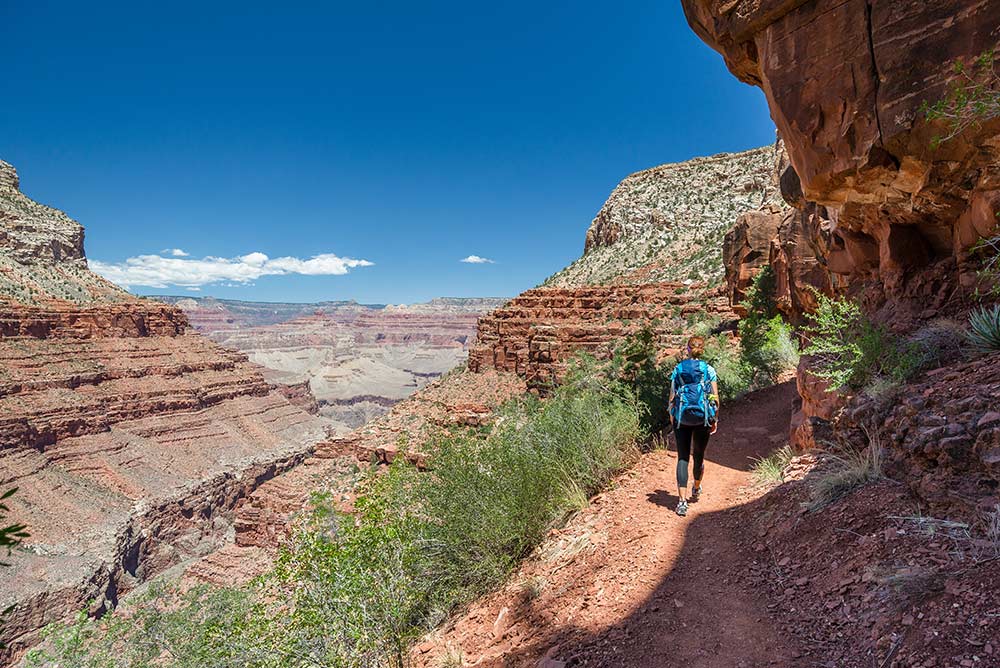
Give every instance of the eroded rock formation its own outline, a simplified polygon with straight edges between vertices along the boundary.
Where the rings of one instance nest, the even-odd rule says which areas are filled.
[[[264,366],[267,380],[284,385],[306,384],[320,404],[320,413],[338,423],[343,431],[362,425],[444,373],[465,362],[479,316],[502,303],[500,299],[436,299],[424,304],[402,305],[364,305],[353,302],[327,302],[315,304],[260,303],[213,299],[171,298],[185,312],[196,329],[219,344],[245,352],[252,361]]]
[[[733,74],[763,90],[799,181],[804,200],[825,208],[831,223],[825,258],[829,270],[850,277],[853,291],[862,292],[873,309],[886,306],[894,319],[922,318],[937,307],[928,299],[950,300],[960,285],[974,281],[974,267],[968,261],[968,249],[980,236],[995,233],[1000,201],[1000,118],[973,124],[935,149],[931,140],[947,132],[943,124],[927,122],[919,111],[922,102],[940,100],[957,76],[952,64],[959,59],[966,62],[995,47],[1000,39],[1000,4],[990,0],[926,2],[922,0],[861,0],[803,2],[799,0],[682,0],[691,27],[724,57]],[[805,237],[819,237],[823,216],[802,222],[811,229]],[[939,274],[942,280],[922,280],[929,270]]]
[[[3,569],[0,608],[16,605],[2,627],[0,663],[34,643],[43,625],[86,608],[95,613],[105,609],[132,587],[169,567],[209,552],[231,541],[236,507],[263,482],[301,462],[326,435],[323,422],[289,402],[242,353],[226,350],[190,330],[184,314],[176,308],[128,294],[88,270],[82,247],[83,229],[65,214],[36,203],[19,192],[16,171],[0,162],[0,489],[19,488],[9,503],[12,519],[27,524],[31,537],[10,558],[11,567]]]
[[[722,288],[706,288],[703,284],[665,283],[633,285],[594,286],[577,288],[538,288],[525,292],[507,304],[480,319],[477,343],[470,352],[469,367],[473,372],[491,369],[514,372],[526,378],[529,388],[543,390],[561,378],[565,362],[580,350],[604,356],[629,333],[651,324],[665,353],[676,352],[683,347],[690,321],[699,320],[721,322],[735,319]]]

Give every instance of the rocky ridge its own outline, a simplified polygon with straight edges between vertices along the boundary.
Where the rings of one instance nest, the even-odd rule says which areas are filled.
[[[774,163],[779,158],[774,145],[738,153],[725,153],[652,168],[628,176],[615,188],[588,228],[583,257],[546,280],[544,287],[577,287],[612,283],[634,284],[689,280],[717,285],[722,279],[720,241],[738,215],[767,205],[784,206],[774,176]]]
[[[505,305],[480,319],[477,341],[469,355],[469,369],[475,372],[491,369],[513,372],[525,378],[530,388],[543,391],[561,378],[566,362],[580,350],[605,358],[624,337],[644,326],[650,326],[665,354],[677,352],[683,347],[686,333],[695,321],[727,322],[735,318],[722,289],[693,284],[663,282],[659,283],[561,288],[542,287],[527,291]]]
[[[0,594],[0,607],[15,606],[2,628],[3,662],[37,641],[39,629],[50,622],[89,607],[92,614],[106,609],[128,590],[173,565],[204,555],[232,540],[235,508],[263,482],[302,461],[327,436],[324,422],[289,402],[242,354],[224,349],[191,331],[182,311],[158,302],[133,297],[88,270],[82,246],[83,229],[65,214],[38,204],[21,194],[14,169],[2,162],[0,177],[0,489],[19,488],[8,504],[14,517],[28,525],[31,536],[11,557]]]

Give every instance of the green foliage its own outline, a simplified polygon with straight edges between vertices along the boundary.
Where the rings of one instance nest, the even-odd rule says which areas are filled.
[[[1000,79],[994,67],[995,50],[991,49],[968,63],[961,60],[956,60],[953,67],[956,77],[943,98],[932,104],[925,100],[922,104],[920,110],[928,121],[944,121],[947,127],[947,134],[932,138],[932,145],[935,149],[941,144],[958,135],[968,128],[994,118],[1000,115]]]
[[[12,488],[0,495],[0,550],[5,550],[8,557],[14,548],[21,543],[21,541],[29,536],[25,525],[16,523],[4,526],[4,522],[9,509],[4,502],[16,493],[17,488]],[[0,611],[0,621],[13,610],[13,606]],[[8,566],[8,564],[0,561],[0,567]],[[0,643],[0,650],[4,647],[3,643]]]
[[[740,321],[739,329],[740,339],[740,361],[750,377],[750,386],[759,387],[777,382],[781,374],[795,367],[799,360],[798,347],[794,339],[791,328],[777,311],[774,299],[775,281],[773,270],[768,266],[757,274],[743,304],[748,314]]]
[[[969,337],[973,345],[979,350],[985,352],[1000,350],[1000,305],[995,305],[991,307],[982,307],[972,312],[969,318],[970,330]]]
[[[830,392],[842,388],[861,389],[878,380],[904,381],[923,368],[925,357],[915,344],[889,332],[884,326],[873,323],[855,302],[840,298],[832,298],[817,292],[818,308],[812,315],[813,324],[804,330],[808,345],[803,352],[814,358],[813,373],[830,381]]]
[[[266,668],[403,666],[410,643],[463,604],[499,585],[543,537],[633,458],[641,424],[638,404],[628,387],[602,376],[594,359],[582,357],[548,400],[526,397],[504,406],[495,428],[487,437],[469,433],[441,436],[428,449],[430,472],[420,472],[400,458],[385,472],[364,479],[354,515],[333,511],[326,496],[314,494],[313,509],[280,557],[275,570],[250,589],[202,592],[194,598],[152,600],[135,615],[114,615],[107,621],[91,622],[83,618],[76,624],[54,629],[47,653],[36,653],[34,665],[73,668],[179,666],[241,666]]]
[[[0,495],[0,550],[6,550],[7,555],[9,556],[13,548],[20,544],[23,539],[30,535],[26,532],[26,525],[17,523],[3,526],[6,516],[9,512],[9,508],[4,502],[16,493],[17,488],[12,488]],[[0,567],[9,565],[0,560]]]
[[[752,390],[752,372],[741,359],[738,347],[734,345],[726,335],[722,334],[707,339],[703,359],[717,371],[720,400],[723,403],[736,399]]]
[[[602,373],[612,381],[624,385],[638,401],[641,408],[641,423],[644,434],[652,434],[664,428],[668,421],[667,403],[669,396],[670,377],[672,369],[668,364],[657,362],[658,346],[653,329],[647,325],[635,333],[625,338],[615,350],[608,364],[602,369]]]

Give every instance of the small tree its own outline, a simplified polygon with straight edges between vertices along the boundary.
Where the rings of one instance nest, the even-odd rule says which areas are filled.
[[[7,514],[10,510],[4,502],[12,496],[17,490],[17,488],[13,488],[0,495],[0,550],[6,550],[8,557],[15,546],[20,544],[21,541],[29,535],[26,531],[26,526],[22,524],[12,524],[3,526]],[[0,619],[8,614],[14,608],[12,606],[0,612]],[[0,567],[4,567],[10,565],[0,560]],[[0,643],[0,649],[4,645]]]

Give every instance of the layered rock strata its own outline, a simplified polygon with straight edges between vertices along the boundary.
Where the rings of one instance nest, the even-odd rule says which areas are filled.
[[[525,378],[530,388],[543,391],[561,378],[566,362],[580,350],[606,357],[625,336],[643,326],[652,326],[660,346],[668,353],[679,351],[684,345],[685,333],[695,321],[722,323],[735,318],[723,288],[707,288],[703,285],[665,282],[635,285],[594,286],[577,288],[538,288],[525,292],[507,304],[480,319],[478,339],[469,356],[469,369],[475,372],[490,369],[512,372]]]
[[[224,349],[191,331],[181,310],[153,301],[135,298],[88,271],[82,247],[83,228],[62,213],[35,203],[19,192],[17,174],[4,162],[0,171],[0,489],[19,488],[9,502],[11,519],[26,524],[31,535],[1,571],[0,608],[15,605],[2,628],[0,664],[34,644],[42,626],[83,609],[96,614],[114,604],[123,593],[170,566],[204,555],[232,540],[236,507],[265,481],[301,462],[326,435],[325,423],[288,401],[243,354]]]
[[[428,303],[403,306],[362,305],[352,302],[326,302],[313,305],[260,303],[186,298],[175,300],[197,329],[218,343],[245,352],[251,360],[265,367],[268,380],[281,384],[306,384],[319,403],[321,414],[340,423],[344,431],[358,426],[385,412],[389,407],[465,361],[479,315],[503,303],[496,299],[435,299]]]

